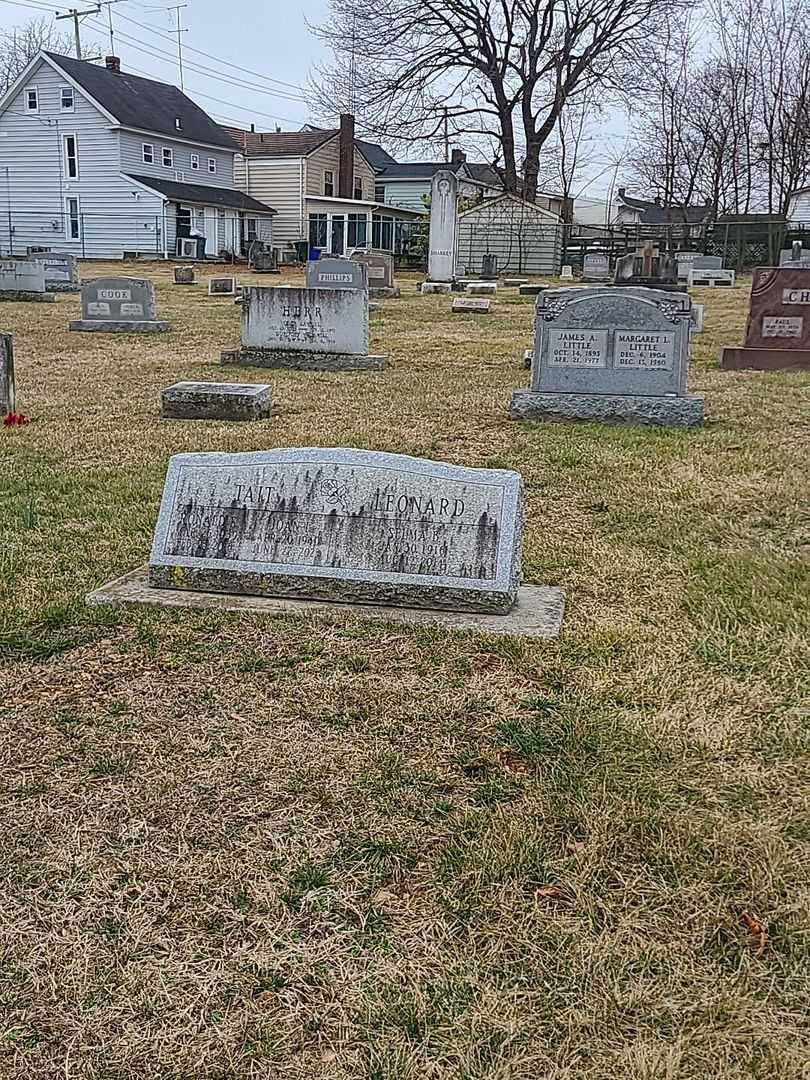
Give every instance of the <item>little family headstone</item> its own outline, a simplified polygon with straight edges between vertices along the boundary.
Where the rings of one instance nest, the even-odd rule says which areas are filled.
[[[306,271],[306,288],[311,289],[319,288],[337,290],[368,290],[368,273],[362,264],[357,261],[347,259],[331,257],[308,261]]]
[[[32,302],[54,302],[54,296],[46,291],[45,272],[41,264],[25,260],[5,259],[0,261],[0,300]]]
[[[729,347],[722,349],[721,368],[729,369],[778,370],[791,368],[810,369],[810,275],[805,268],[783,266],[778,268],[759,268],[754,271],[744,347],[740,348]]]
[[[367,289],[319,289],[245,287],[241,314],[241,350],[222,352],[222,363],[305,370],[379,370],[385,366],[386,356],[369,355],[369,305]]]
[[[13,342],[12,335],[0,334],[0,416],[4,416],[10,413],[14,413],[16,408],[15,393]]]
[[[551,290],[538,299],[535,345],[530,389],[514,392],[509,415],[518,419],[582,419],[670,426],[692,426],[703,422],[703,398],[687,393],[688,350],[691,302],[688,295],[641,288],[618,289],[614,286]]]
[[[154,286],[150,280],[125,277],[94,278],[82,284],[81,299],[82,318],[72,322],[68,325],[71,331],[143,333],[166,332],[171,329],[169,323],[157,319]]]
[[[29,261],[42,266],[44,273],[46,292],[79,292],[81,288],[79,281],[78,268],[75,256],[67,253],[51,252],[34,253],[29,256]]]
[[[400,290],[394,279],[394,260],[393,255],[380,252],[357,252],[352,256],[352,260],[365,265],[367,269],[369,294],[371,298],[399,298]]]

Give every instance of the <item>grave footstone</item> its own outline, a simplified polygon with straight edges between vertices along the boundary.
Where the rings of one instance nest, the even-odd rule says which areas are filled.
[[[161,396],[161,416],[168,419],[208,419],[228,421],[254,421],[264,419],[270,416],[272,404],[272,387],[267,384],[209,383],[181,381],[163,390]]]
[[[55,302],[54,294],[46,292],[45,273],[42,265],[25,260],[5,259],[0,261],[0,301],[43,302]]]
[[[174,283],[180,285],[192,285],[196,284],[196,279],[194,267],[190,266],[174,267]]]
[[[497,282],[493,281],[473,281],[467,283],[465,287],[465,292],[472,296],[479,295],[489,296],[490,295],[496,295],[497,291]]]
[[[0,334],[0,417],[16,411],[14,370],[13,341],[11,335]]]
[[[777,268],[759,268],[754,271],[744,347],[740,348],[729,347],[722,349],[721,368],[728,369],[779,370],[793,368],[810,369],[810,276],[805,269],[784,266]]]
[[[451,313],[462,313],[467,312],[483,314],[491,312],[491,301],[487,299],[455,298],[452,303],[451,308]]]
[[[236,279],[231,276],[219,276],[208,279],[208,296],[220,295],[231,296],[235,295],[237,290]]]
[[[156,319],[154,284],[150,280],[125,277],[94,278],[83,283],[81,293],[82,319],[70,322],[69,327],[70,331],[143,333],[166,332],[171,329],[170,323]]]
[[[311,290],[316,288],[338,290],[368,290],[368,274],[363,269],[363,264],[349,259],[328,257],[317,260],[308,261],[306,271],[306,287]]]
[[[380,252],[357,252],[352,256],[352,260],[367,266],[369,294],[371,298],[400,298],[400,289],[396,286],[394,278],[394,259],[392,255]]]
[[[583,282],[587,283],[592,282],[600,282],[610,280],[610,262],[607,254],[600,252],[587,252],[583,258]]]
[[[271,368],[290,368],[302,370],[379,370],[385,366],[386,356],[369,355],[369,305],[367,289],[318,289],[245,287],[241,314],[241,350],[222,352],[222,364],[243,364]],[[364,274],[366,268],[354,263]]]
[[[620,289],[610,286],[550,290],[538,298],[535,347],[530,389],[514,392],[509,415],[517,419],[582,419],[670,426],[692,426],[703,422],[703,398],[687,393],[688,347],[691,303],[689,295],[642,288]]]
[[[565,264],[561,267],[560,280],[573,280],[573,269],[571,265]]]
[[[428,282],[452,282],[455,276],[457,219],[458,182],[454,173],[449,170],[441,169],[436,172],[432,178],[428,254]]]
[[[73,255],[67,253],[49,252],[34,252],[29,257],[29,261],[43,267],[46,292],[80,292],[81,286],[79,281],[77,261]]]

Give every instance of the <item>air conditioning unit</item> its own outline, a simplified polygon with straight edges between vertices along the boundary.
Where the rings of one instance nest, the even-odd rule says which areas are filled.
[[[196,240],[187,238],[177,238],[177,253],[180,258],[195,258],[197,254],[197,244]]]

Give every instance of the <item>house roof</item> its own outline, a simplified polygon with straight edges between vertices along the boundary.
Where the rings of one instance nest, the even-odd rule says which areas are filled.
[[[502,181],[500,176],[492,165],[484,163],[466,161],[465,164],[468,172],[474,180],[492,187],[502,187]]]
[[[395,166],[398,162],[386,151],[379,144],[368,142],[364,140],[356,140],[356,144],[367,161],[375,170],[379,170],[387,166]]]
[[[173,201],[252,211],[267,214],[276,214],[273,208],[237,190],[222,188],[206,185],[193,184],[138,174],[124,174],[134,181],[155,191]]]
[[[340,133],[336,129],[324,129],[313,131],[275,132],[253,132],[227,126],[226,131],[237,144],[244,156],[281,157],[295,157],[306,156]]]
[[[459,162],[455,163],[449,162],[395,162],[394,164],[385,166],[379,170],[379,177],[384,180],[405,179],[431,179],[436,172],[444,169],[455,173],[467,162]]]
[[[56,65],[122,125],[176,138],[235,150],[233,142],[223,128],[219,125],[177,87],[124,72],[113,72],[102,66],[46,51],[45,56]],[[182,122],[179,130],[176,125],[177,117]]]
[[[707,216],[709,208],[705,206],[664,206],[657,202],[648,200],[636,199],[620,193],[619,202],[631,208],[641,212],[641,223],[648,224],[667,224],[675,222],[699,223],[704,221]]]
[[[556,222],[560,221],[559,215],[535,203],[526,200],[512,193],[505,192],[500,194],[484,198],[477,202],[471,207],[459,214],[459,218],[478,213],[502,202],[511,202],[519,205],[529,212],[545,218],[549,218]]]

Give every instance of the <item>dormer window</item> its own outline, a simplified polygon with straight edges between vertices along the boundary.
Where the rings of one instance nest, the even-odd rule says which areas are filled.
[[[38,113],[39,109],[38,92],[38,88],[34,86],[26,88],[24,92],[25,108],[28,113]]]
[[[180,130],[182,130],[182,121],[180,117],[176,117],[175,120],[175,129],[179,131]]]

